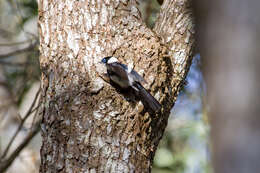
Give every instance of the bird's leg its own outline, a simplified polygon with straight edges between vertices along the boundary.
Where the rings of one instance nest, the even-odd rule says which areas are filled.
[[[103,73],[102,75],[98,74],[98,76],[104,80],[105,82],[110,83],[110,79],[107,73]]]

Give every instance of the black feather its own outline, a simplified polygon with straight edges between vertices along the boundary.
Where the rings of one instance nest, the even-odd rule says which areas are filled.
[[[135,83],[134,87],[135,86],[139,90],[138,93],[140,99],[144,105],[145,106],[147,107],[154,112],[158,112],[161,108],[161,104],[144,88],[140,83]]]

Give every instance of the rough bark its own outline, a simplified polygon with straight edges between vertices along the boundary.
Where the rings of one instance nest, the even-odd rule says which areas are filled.
[[[39,0],[39,18],[40,48],[41,55],[40,60],[42,71],[42,90],[44,100],[42,130],[43,143],[41,151],[42,164],[39,172],[149,172],[151,168],[153,157],[166,125],[169,114],[189,67],[192,52],[193,36],[193,25],[187,0],[166,0],[163,5],[154,32],[146,27],[140,16],[136,1],[121,0],[113,1],[72,1],[68,0],[60,2]],[[135,70],[141,74],[148,83],[144,86],[163,104],[163,109],[159,114],[153,115],[148,113],[140,102],[129,102],[124,99],[123,95],[100,77],[106,72],[104,66],[99,63],[102,58],[109,55],[115,55],[121,62],[134,65]],[[168,30],[164,29],[166,26],[173,33],[165,34]],[[171,20],[167,20],[168,14]],[[159,28],[160,24],[165,26]]]
[[[248,173],[259,172],[260,168],[259,159],[260,161],[260,128],[259,124],[260,118],[260,106],[259,108],[260,99],[259,95],[260,91],[260,85],[259,76],[260,72],[259,47],[259,35],[260,25],[259,8],[260,4],[260,0],[245,1],[241,0],[235,1],[224,1],[226,0],[213,1],[201,0],[196,2],[196,20],[198,24],[197,36],[201,54],[203,59],[203,69],[206,79],[208,95],[208,102],[210,105],[210,116],[212,131],[212,140],[214,172],[221,173],[228,173],[232,172],[241,173]]]

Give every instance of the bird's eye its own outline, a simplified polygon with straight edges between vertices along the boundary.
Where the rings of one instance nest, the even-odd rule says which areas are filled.
[[[107,62],[106,58],[103,58],[101,62],[106,63]]]

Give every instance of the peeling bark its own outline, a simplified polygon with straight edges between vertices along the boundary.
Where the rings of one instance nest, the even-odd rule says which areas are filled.
[[[42,72],[42,89],[44,100],[42,130],[43,144],[41,150],[42,165],[39,172],[150,172],[154,154],[165,129],[169,114],[189,67],[192,53],[193,37],[193,26],[187,0],[177,1],[166,0],[163,5],[154,32],[145,25],[141,18],[136,1],[132,0],[102,1],[74,1],[68,0],[60,2],[39,0],[39,18],[40,50],[41,54],[40,61]],[[126,101],[121,93],[100,77],[106,72],[105,67],[99,63],[102,58],[111,55],[118,57],[121,62],[133,64],[136,71],[144,77],[147,82],[145,86],[163,106],[161,113],[154,115],[149,114],[140,102],[135,103]],[[173,32],[169,33],[164,27],[171,28]],[[184,18],[176,18],[185,12]],[[165,37],[172,37],[167,42]],[[166,25],[160,28],[161,24]],[[172,12],[172,8],[177,10]]]

